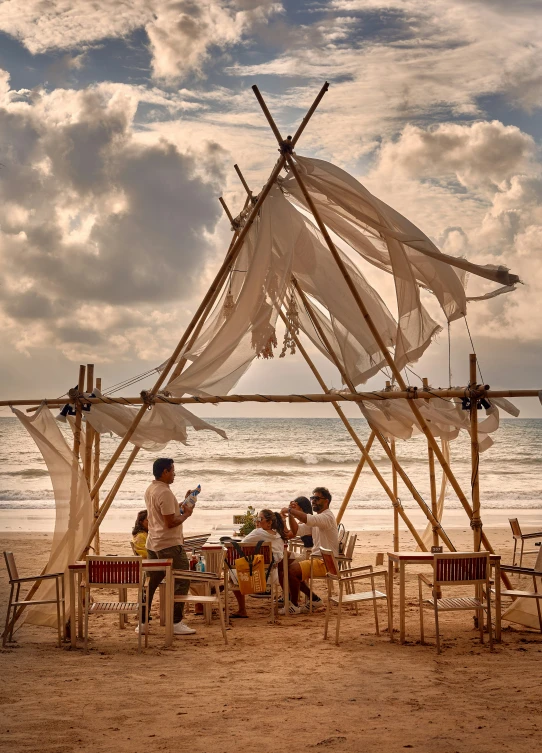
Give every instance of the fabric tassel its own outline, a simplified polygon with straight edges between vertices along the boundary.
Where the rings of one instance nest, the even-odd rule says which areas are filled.
[[[222,313],[225,320],[229,319],[233,313],[235,309],[235,302],[231,290],[226,294],[223,306]]]
[[[285,357],[286,353],[289,349],[291,355],[294,355],[296,351],[296,346],[294,336],[298,335],[300,330],[299,321],[299,314],[296,301],[293,295],[291,295],[286,313],[287,325],[284,336],[283,345],[279,358]]]
[[[277,347],[277,342],[275,330],[270,324],[265,329],[265,333],[260,333],[254,330],[252,333],[252,346],[255,351],[258,358],[270,359],[274,358],[273,349]]]

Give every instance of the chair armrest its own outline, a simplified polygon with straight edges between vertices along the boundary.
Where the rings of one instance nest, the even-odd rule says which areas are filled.
[[[50,574],[26,577],[14,579],[9,582],[13,583],[19,583],[35,581],[56,578],[60,577],[64,575],[64,573],[53,573],[55,574]]]
[[[418,578],[419,582],[423,582],[426,585],[431,588],[433,588],[433,584],[431,580],[425,575],[420,573],[419,575],[418,573]]]
[[[211,572],[204,572],[188,570],[173,570],[173,577],[187,579],[195,581],[200,580],[200,581],[221,580],[221,576],[215,573]]]
[[[522,567],[509,565],[501,565],[500,568],[501,572],[509,572],[513,573],[540,576],[542,577],[542,571],[537,571],[531,568]]]
[[[341,570],[340,571],[341,576],[344,575],[349,575],[347,574],[368,570],[372,571],[373,567],[372,565],[368,565],[364,566],[357,566],[353,568],[349,568]]]
[[[382,568],[374,571],[362,573],[351,575],[347,575],[347,577],[343,577],[343,573],[347,573],[350,571],[341,571],[341,575],[340,580],[344,582],[347,581],[352,581],[361,579],[372,578],[379,575],[387,575],[387,569]]]
[[[542,539],[542,531],[538,531],[540,532],[536,532],[527,534],[522,534],[521,537],[523,539],[528,539],[537,538]]]

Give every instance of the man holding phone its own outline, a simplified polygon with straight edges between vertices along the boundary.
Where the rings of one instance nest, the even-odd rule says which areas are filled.
[[[153,465],[154,480],[145,492],[145,502],[148,513],[148,528],[147,547],[149,559],[173,559],[173,570],[189,570],[189,562],[183,547],[183,534],[182,525],[193,513],[193,505],[184,505],[181,511],[177,500],[170,487],[175,478],[174,460],[170,458],[158,458]],[[146,616],[150,610],[154,594],[164,576],[164,572],[152,572],[149,577],[149,597],[148,612],[143,608],[143,625],[136,627],[136,631],[148,631]],[[197,632],[182,621],[184,607],[184,603],[174,603],[174,635],[188,635]],[[190,580],[175,579],[175,595],[185,595],[189,592]],[[189,489],[186,498],[192,493]]]
[[[316,487],[310,499],[314,514],[306,514],[295,501],[282,511],[288,513],[290,529],[294,535],[312,535],[314,545],[312,551],[312,555],[320,555],[320,547],[332,550],[336,557],[339,553],[339,541],[337,523],[333,512],[329,509],[332,497],[328,489],[324,487]],[[310,579],[311,560],[297,560],[289,563],[288,574],[291,605],[290,612],[294,614],[301,612],[298,605],[299,594],[302,583]],[[316,559],[313,563],[313,575],[320,578],[326,574],[326,568],[322,560]]]

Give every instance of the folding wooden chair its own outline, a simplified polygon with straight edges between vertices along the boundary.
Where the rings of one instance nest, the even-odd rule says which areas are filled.
[[[336,559],[341,570],[349,568],[352,563],[354,550],[357,539],[357,535],[346,532],[343,537],[343,541],[346,541],[346,547],[343,554],[339,554]],[[310,598],[309,605],[309,612],[312,613],[313,609],[313,581],[317,579],[325,580],[328,575],[320,576],[314,575],[314,560],[318,559],[322,561],[322,557],[318,554],[314,555],[310,554],[311,565],[309,583]],[[347,589],[351,588],[352,584],[348,584]],[[351,593],[348,589],[346,593]]]
[[[493,651],[493,641],[491,615],[490,564],[490,556],[488,552],[479,553],[457,553],[435,554],[433,561],[433,578],[432,582],[423,574],[418,574],[421,643],[424,644],[424,633],[423,608],[429,608],[433,609],[435,620],[437,653],[440,655],[439,612],[460,610],[473,611],[477,613],[481,644],[484,644],[484,626],[483,615],[486,611],[490,650]],[[457,585],[475,585],[475,597],[455,597],[445,598],[440,596],[442,586]],[[423,600],[422,589],[424,584],[432,589],[432,598]]]
[[[148,580],[146,583],[142,565],[142,557],[136,556],[125,556],[127,557],[89,555],[85,558],[86,566],[84,609],[84,640],[85,652],[88,652],[88,626],[89,616],[106,613],[120,615],[134,613],[138,615],[138,625],[142,622],[143,595],[145,591],[145,602],[149,604]],[[138,593],[137,601],[133,602],[125,601],[91,601],[91,589],[117,589],[125,594],[128,588],[137,589]],[[138,634],[138,651],[141,652],[141,630]],[[145,647],[148,647],[148,633],[145,631]]]
[[[524,555],[531,554],[538,554],[539,549],[524,551],[525,541],[532,540],[540,542],[542,541],[542,531],[525,534],[522,533],[518,518],[511,518],[509,521],[511,527],[514,540],[513,567],[516,565],[516,553],[518,541],[522,542],[521,543],[519,567],[522,567],[522,560]]]
[[[191,584],[204,584],[206,592],[205,595],[194,594],[178,595],[174,594],[174,602],[190,604],[201,604],[208,610],[208,624],[210,624],[212,619],[212,607],[217,606],[221,628],[226,646],[228,642],[223,608],[220,596],[220,586],[222,582],[222,568],[223,556],[221,562],[219,560],[218,573],[206,572],[201,572],[189,570],[174,570],[173,575],[174,579],[181,579],[190,580]],[[214,596],[212,592],[214,589]]]
[[[377,606],[377,599],[387,599],[388,589],[388,574],[386,568],[374,569],[372,565],[360,566],[354,568],[340,569],[338,560],[331,550],[321,548],[322,557],[327,570],[327,602],[324,633],[324,639],[327,639],[329,621],[331,613],[331,604],[337,604],[337,614],[335,643],[339,646],[339,639],[341,610],[343,605],[354,605],[357,613],[357,606],[359,602],[372,601],[374,610],[374,614],[376,634],[380,636]],[[371,591],[356,593],[355,588],[355,582],[364,579],[371,579]],[[385,593],[375,589],[374,579],[381,576],[385,579]],[[333,597],[333,586],[336,582],[338,586],[338,597]],[[388,629],[391,635],[391,625],[388,601]]]
[[[519,575],[526,575],[532,577],[533,583],[533,591],[529,591],[518,589],[501,589],[501,596],[509,597],[513,599],[522,598],[535,599],[537,610],[540,629],[542,634],[542,611],[540,603],[542,599],[542,592],[538,592],[538,587],[537,578],[542,578],[542,571],[538,571],[534,569],[505,565],[500,565],[501,572],[507,572]]]
[[[11,619],[11,609],[15,614],[17,607],[24,605],[28,608],[36,605],[51,604],[56,604],[58,637],[58,646],[61,647],[66,622],[65,617],[65,606],[64,573],[52,573],[44,575],[31,576],[20,578],[18,572],[13,553],[4,550],[4,556],[8,573],[9,581],[11,587],[6,618],[5,628],[3,636],[3,647],[9,641],[13,641],[13,632],[15,621]],[[55,579],[56,595],[55,599],[37,600],[20,600],[20,588],[22,583],[32,583]]]

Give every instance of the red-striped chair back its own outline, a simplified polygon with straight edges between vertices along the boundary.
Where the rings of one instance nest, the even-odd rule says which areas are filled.
[[[229,566],[233,568],[235,565],[235,561],[239,556],[236,550],[230,542],[224,542],[225,554],[225,559]],[[271,543],[267,542],[262,545],[259,554],[263,555],[264,559],[264,564],[269,565],[272,560],[272,547]],[[240,547],[244,554],[251,555],[255,554],[256,544],[239,544]]]
[[[320,547],[320,553],[327,570],[328,574],[338,576],[339,572],[338,566],[332,551]]]
[[[511,528],[513,536],[521,536],[521,530],[519,522],[520,521],[516,518],[512,519],[509,519],[509,521]]]
[[[18,571],[15,562],[14,556],[12,552],[4,551],[4,556],[10,582],[19,578]]]
[[[140,583],[142,578],[142,557],[102,557],[93,555],[86,557],[87,573],[87,584],[136,585]]]
[[[475,583],[484,582],[488,579],[490,563],[489,558],[489,553],[485,552],[479,553],[457,553],[437,554],[434,558],[434,584],[471,583]]]

